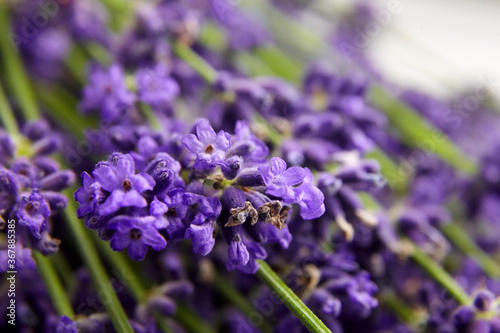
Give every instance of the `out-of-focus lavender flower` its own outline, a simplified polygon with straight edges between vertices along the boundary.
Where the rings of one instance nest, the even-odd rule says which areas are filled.
[[[165,112],[172,104],[175,97],[179,94],[180,90],[178,84],[170,77],[167,65],[159,64],[153,68],[147,67],[139,70],[136,75],[138,86],[138,94],[139,100],[149,105],[159,112]]]
[[[60,240],[52,239],[48,232],[52,230],[48,218],[67,206],[67,198],[59,192],[72,184],[75,180],[74,173],[69,170],[60,170],[57,162],[51,159],[49,155],[57,151],[60,147],[61,141],[59,135],[51,130],[47,122],[42,120],[25,123],[22,128],[21,135],[10,139],[6,134],[3,138],[3,151],[1,155],[0,178],[0,224],[3,228],[7,220],[16,219],[19,226],[24,228],[19,229],[17,238],[19,242],[27,247],[36,248],[45,254],[53,253],[57,251]],[[18,258],[22,261],[25,256],[20,254]]]
[[[76,323],[66,316],[61,316],[58,323],[57,322],[56,331],[58,333],[76,333],[78,332],[78,328]]]
[[[95,111],[99,112],[103,119],[113,120],[123,116],[132,106],[136,99],[133,93],[128,90],[125,84],[125,76],[122,69],[119,64],[113,64],[107,69],[101,68],[97,66],[90,67],[89,81],[83,92],[83,97],[79,105],[80,109],[83,113],[89,113]]]
[[[82,1],[74,2],[70,4],[69,13],[69,28],[75,38],[80,41],[96,41],[104,45],[108,45],[110,41],[111,36],[106,26],[107,13],[103,5],[97,1],[91,0],[84,0]]]
[[[237,1],[217,0],[209,0],[216,18],[225,29],[225,30],[229,36],[229,41],[230,47],[236,50],[247,50],[251,48],[262,46],[270,41],[269,33],[262,24],[242,11],[239,7]]]
[[[31,269],[35,269],[35,262],[32,256],[32,252],[30,248],[24,248],[20,243],[16,243],[14,251],[15,255],[15,270]],[[9,269],[9,252],[6,248],[5,250],[0,250],[0,272],[6,272],[13,269]]]

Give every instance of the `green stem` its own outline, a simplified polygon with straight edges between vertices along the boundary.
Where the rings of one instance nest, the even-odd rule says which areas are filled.
[[[177,304],[177,310],[174,316],[177,321],[184,327],[189,331],[193,333],[215,333],[215,332],[211,325],[202,320],[197,316],[193,312],[193,311],[182,304]]]
[[[318,332],[331,332],[328,328],[301,300],[278,276],[269,266],[265,261],[259,260],[258,261],[260,265],[257,275],[261,281],[267,285],[276,295],[285,306],[313,333]]]
[[[109,25],[113,31],[117,32],[121,32],[126,27],[131,25],[131,23],[134,19],[134,1],[128,0],[102,0],[102,2],[107,8],[110,15]]]
[[[65,65],[77,80],[79,84],[83,84],[86,80],[85,72],[84,71],[88,60],[87,56],[80,45],[74,44],[71,51],[65,60]]]
[[[271,76],[275,75],[274,70],[257,58],[251,54],[244,52],[235,53],[234,62],[237,68],[241,70],[248,75],[253,77],[264,76]]]
[[[234,288],[233,284],[228,281],[221,275],[217,273],[215,280],[214,286],[217,291],[239,309],[243,313],[248,316],[256,313],[256,310],[240,292],[235,288]],[[260,326],[263,332],[273,332],[272,328],[269,323],[263,320]]]
[[[10,20],[6,2],[2,1],[0,4],[0,32],[0,48],[4,70],[6,74],[11,90],[15,96],[20,108],[24,115],[26,120],[34,120],[39,118],[39,111],[35,101],[33,88],[21,61],[14,47],[13,42],[15,42],[8,39],[12,38]]]
[[[43,105],[48,115],[56,122],[60,124],[63,124],[66,129],[79,140],[84,140],[84,132],[86,128],[96,128],[96,124],[88,119],[83,117],[76,112],[77,108],[77,102],[74,97],[64,90],[58,87],[52,86],[48,87],[39,85],[37,89],[39,93],[38,97]]]
[[[371,100],[374,106],[384,112],[387,116],[392,126],[400,131],[401,139],[407,144],[417,149],[428,152],[433,153],[457,170],[470,174],[474,174],[477,170],[477,166],[475,162],[471,161],[442,131],[436,128],[424,119],[414,110],[392,96],[381,87],[373,87],[371,94]]]
[[[500,265],[487,254],[480,249],[477,245],[460,226],[455,223],[449,223],[442,226],[441,230],[450,241],[465,254],[469,257],[473,258],[476,261],[486,274],[493,278],[500,278]]]
[[[386,178],[388,186],[394,191],[399,194],[403,194],[407,191],[408,183],[406,178],[399,173],[398,167],[396,163],[383,151],[379,148],[376,148],[365,155],[365,157],[377,160],[380,163],[382,175]]]
[[[208,83],[214,83],[217,77],[217,73],[215,69],[201,57],[189,47],[177,41],[173,46],[174,51],[177,56],[188,64],[205,79]]]
[[[94,237],[94,242],[98,247],[100,251],[108,262],[114,269],[118,270],[125,276],[137,276],[129,261],[123,253],[118,253],[114,251],[103,241]],[[177,311],[174,317],[183,325],[187,325],[186,328],[193,332],[213,332],[209,324],[202,320],[188,309],[177,303]],[[124,287],[128,288],[138,302],[143,301],[147,294],[147,292],[138,278],[134,278],[127,281],[127,285]],[[166,322],[159,314],[156,314],[157,324],[166,333],[171,331]]]
[[[397,296],[393,291],[384,291],[377,297],[383,306],[385,306],[394,312],[401,321],[409,325],[414,328],[419,328],[421,324],[425,323],[427,319],[427,313],[424,311],[415,310],[405,302],[399,298]]]
[[[162,317],[159,313],[155,313],[154,315],[155,317],[156,323],[159,329],[165,333],[174,333],[174,332],[170,327],[165,318]]]
[[[10,106],[3,88],[0,82],[0,118],[2,123],[9,134],[16,137],[19,133],[19,129],[15,118],[12,110]]]
[[[139,103],[139,108],[140,110],[143,114],[148,122],[154,130],[159,131],[161,130],[161,126],[159,121],[154,112],[150,106],[144,103]]]
[[[412,252],[411,257],[421,267],[437,282],[443,287],[460,303],[466,305],[471,304],[471,300],[467,294],[447,272],[438,264],[434,260],[428,256],[420,249],[414,244],[414,248]]]
[[[117,296],[112,286],[104,268],[89,236],[82,223],[76,218],[75,214],[76,208],[73,199],[73,195],[74,189],[64,191],[68,198],[68,204],[63,213],[75,240],[87,268],[97,289],[99,294],[105,294],[107,299],[103,302],[110,317],[117,331],[127,333],[133,333],[133,330]]]
[[[75,316],[71,304],[63,287],[49,258],[46,258],[44,255],[37,251],[32,251],[37,265],[37,269],[41,276],[48,291],[53,304],[57,312],[61,316],[66,316],[70,318],[74,318]]]
[[[255,56],[270,68],[271,68],[276,75],[292,83],[297,84],[299,83],[302,76],[302,70],[303,66],[297,63],[287,56],[274,46],[269,46],[255,49],[254,54]]]
[[[66,287],[66,288],[70,288],[74,285],[75,281],[73,278],[73,273],[72,269],[64,256],[63,257],[62,251],[59,251],[59,252],[50,256],[50,259],[53,265],[56,269],[63,282]]]
[[[136,276],[137,275],[129,264],[124,256],[119,253],[115,252],[110,248],[108,243],[98,239],[94,234],[92,238],[97,247],[99,251],[104,257],[107,262],[115,269],[119,270],[124,276],[133,277],[128,280],[126,286],[133,295],[135,299],[139,302],[141,302],[146,294],[142,285],[140,281]]]

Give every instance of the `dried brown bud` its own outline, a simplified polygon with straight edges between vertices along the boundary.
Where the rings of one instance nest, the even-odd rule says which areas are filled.
[[[225,227],[230,227],[240,225],[246,222],[249,217],[252,225],[253,225],[257,222],[258,218],[258,212],[249,201],[246,201],[244,207],[234,208],[230,210],[231,215],[228,221],[225,225]]]

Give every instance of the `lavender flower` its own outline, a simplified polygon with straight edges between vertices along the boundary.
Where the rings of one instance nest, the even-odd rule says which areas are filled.
[[[147,207],[147,201],[141,194],[148,190],[152,190],[155,184],[154,179],[149,175],[145,173],[135,174],[135,164],[133,158],[128,154],[117,157],[116,168],[108,165],[102,165],[93,171],[93,176],[102,189],[110,193],[109,197],[99,206],[99,213],[103,215],[108,215],[114,213],[123,207]]]
[[[201,169],[209,169],[218,166],[225,165],[224,156],[225,158],[225,152],[230,148],[231,144],[230,142],[231,138],[229,134],[222,131],[216,134],[212,127],[210,125],[208,121],[203,119],[198,122],[196,126],[196,134],[188,134],[182,138],[182,143],[186,149],[196,155],[196,159],[194,164],[194,168]]]
[[[160,64],[152,68],[144,68],[139,70],[136,75],[138,84],[138,96],[141,101],[148,104],[156,110],[161,111],[165,110],[172,105],[173,99],[179,94],[180,89],[177,83],[169,75],[169,69],[164,65]]]
[[[128,247],[128,253],[131,258],[137,261],[143,260],[149,246],[151,246],[154,250],[159,251],[164,248],[167,244],[163,236],[162,237],[158,231],[167,227],[152,216],[140,217],[117,216],[110,220],[107,226],[110,229],[116,230],[111,239],[111,247],[116,251],[121,251]]]
[[[313,178],[311,171],[307,168],[293,167],[287,169],[286,162],[280,158],[275,157],[271,159],[270,166],[260,166],[258,169],[267,187],[266,193],[276,197],[282,198],[285,203],[298,203],[301,207],[301,216],[305,219],[312,219],[320,216],[325,212],[325,207],[323,203],[324,197],[320,190],[312,184]]]
[[[121,68],[117,63],[107,69],[103,69],[96,66],[91,68],[89,76],[89,83],[85,88],[83,92],[83,99],[80,104],[80,108],[82,112],[87,113],[98,110],[104,119],[116,119],[124,115],[125,111],[132,106],[135,100],[135,96],[125,87],[125,77]]]
[[[19,219],[19,225],[28,227],[32,234],[37,238],[42,238],[41,234],[47,227],[47,218],[51,213],[50,207],[41,194],[36,189],[28,196],[23,196],[21,204],[16,213]]]

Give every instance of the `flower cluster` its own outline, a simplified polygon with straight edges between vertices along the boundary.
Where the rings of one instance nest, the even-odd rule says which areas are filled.
[[[184,135],[181,141],[192,161],[188,163],[186,181],[180,177],[181,164],[165,152],[158,152],[146,165],[140,153],[128,154],[113,153],[106,161],[98,163],[92,174],[83,173],[83,186],[75,194],[75,198],[80,204],[77,214],[79,218],[84,218],[87,227],[97,229],[101,238],[110,240],[111,248],[120,251],[128,247],[129,256],[136,260],[144,259],[148,246],[157,251],[163,250],[169,241],[175,243],[185,238],[192,240],[193,252],[203,255],[209,254],[214,246],[219,229],[228,244],[228,268],[238,267],[245,271],[255,272],[258,267],[255,259],[266,258],[266,252],[260,244],[268,242],[279,242],[283,247],[287,247],[291,238],[286,226],[293,204],[300,206],[300,216],[307,220],[320,217],[325,210],[323,193],[314,185],[312,172],[308,168],[294,167],[288,168],[282,159],[276,157],[267,162],[268,149],[266,145],[252,134],[246,123],[238,121],[234,137],[223,131],[216,133],[205,118],[195,122],[194,133]],[[137,170],[136,164],[146,166]]]
[[[0,155],[0,228],[4,229],[9,220],[15,220],[17,224],[23,228],[17,230],[16,235],[17,242],[16,246],[18,257],[17,261],[19,270],[25,267],[35,268],[31,256],[30,247],[47,254],[57,252],[60,241],[50,236],[51,228],[50,218],[66,206],[68,198],[60,192],[71,185],[76,180],[73,171],[60,169],[59,163],[49,156],[60,147],[61,140],[59,136],[52,131],[46,121],[37,121],[24,124],[21,135],[13,137],[0,130],[0,140],[2,144]],[[7,261],[2,261],[2,271],[7,271]],[[7,250],[1,250],[0,256],[7,259]],[[15,247],[9,247],[12,251]]]

